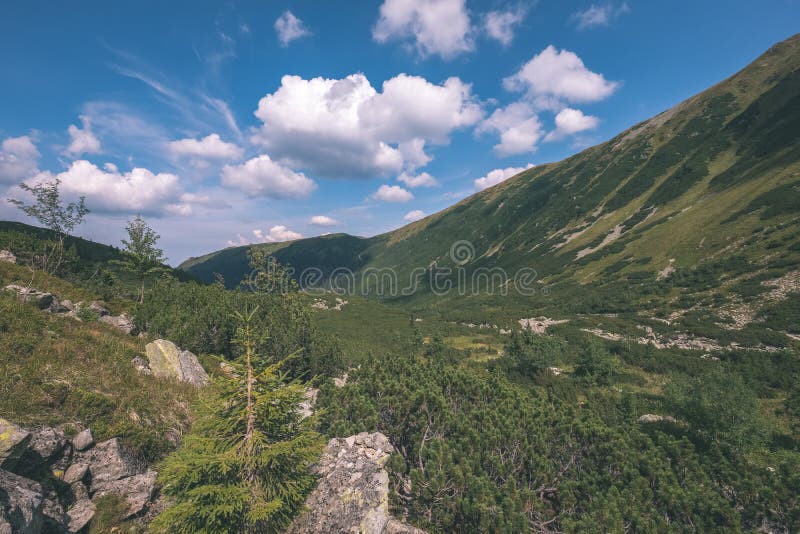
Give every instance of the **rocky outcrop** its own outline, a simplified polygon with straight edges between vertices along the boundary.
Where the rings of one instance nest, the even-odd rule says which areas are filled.
[[[330,440],[315,470],[320,479],[318,485],[306,501],[307,510],[295,519],[287,532],[294,534],[318,533],[407,534],[425,534],[423,531],[391,517],[388,507],[389,493],[389,476],[384,466],[394,448],[382,433],[362,433],[348,438],[335,438]]]
[[[112,326],[127,334],[133,333],[135,329],[135,323],[129,315],[123,313],[118,316],[112,315],[110,311],[96,301],[92,301],[87,305],[82,302],[73,303],[69,300],[59,301],[55,295],[35,289],[13,284],[5,286],[4,290],[15,293],[20,300],[33,304],[42,310],[55,314],[63,315],[79,321],[85,319],[83,312],[87,311],[99,321]]]
[[[189,351],[182,351],[173,343],[166,340],[160,339],[146,345],[146,354],[148,361],[148,366],[153,376],[161,378],[170,378],[186,382],[198,387],[206,385],[209,379],[207,374],[194,354]]]
[[[662,422],[677,423],[677,420],[671,416],[664,416],[656,414],[642,414],[637,420],[637,422],[645,424],[649,424]]]
[[[4,434],[14,437],[6,442],[14,445],[6,451],[14,450],[5,459],[16,458],[0,471],[0,533],[80,532],[91,522],[96,510],[95,500],[105,495],[114,494],[123,497],[128,504],[127,517],[144,515],[154,495],[157,472],[144,466],[126,450],[117,437],[95,445],[90,431],[81,432],[70,441],[61,429],[46,427],[29,431],[3,421]],[[43,491],[43,487],[60,488],[57,493],[52,490]]]
[[[4,287],[6,291],[15,293],[21,301],[30,303],[43,310],[50,310],[54,303],[56,308],[59,306],[53,294],[22,286],[15,284],[11,284]]]
[[[0,263],[16,263],[16,257],[11,251],[5,250],[0,250]]]
[[[5,469],[9,469],[13,468],[25,452],[32,437],[29,431],[23,429],[4,419],[0,418],[0,468]]]
[[[124,313],[118,316],[110,315],[100,316],[99,321],[110,325],[122,331],[127,334],[131,334],[135,327],[133,319]]]
[[[0,534],[36,534],[41,533],[44,525],[44,516],[43,512],[44,500],[41,485],[34,481],[4,470],[0,470]]]
[[[523,330],[529,330],[534,333],[539,334],[545,334],[547,330],[550,326],[562,324],[570,321],[568,320],[557,320],[544,317],[535,317],[537,318],[520,319],[518,322]]]

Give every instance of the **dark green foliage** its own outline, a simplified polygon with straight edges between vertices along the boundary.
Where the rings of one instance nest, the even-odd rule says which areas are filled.
[[[126,299],[139,293],[139,283],[128,272],[121,269],[118,262],[124,259],[123,253],[117,248],[66,235],[64,239],[64,256],[58,273],[59,277],[99,294],[106,300],[121,298]],[[56,244],[57,236],[52,231],[19,223],[0,221],[0,249],[12,251],[17,257],[18,263],[25,265],[36,265],[36,258],[43,250],[50,249]],[[182,271],[167,269],[174,278],[183,281],[192,280],[191,276]]]
[[[234,337],[237,327],[234,312],[247,306],[260,308],[254,319],[254,328],[269,332],[269,337],[258,341],[258,352],[269,354],[291,354],[299,352],[287,365],[293,376],[305,375],[307,379],[317,375],[337,373],[341,365],[341,352],[335,339],[320,332],[312,322],[307,303],[298,295],[279,295],[226,290],[218,285],[207,286],[194,283],[181,283],[167,279],[159,282],[154,288],[150,297],[135,309],[135,320],[138,328],[148,331],[151,336],[168,338],[184,349],[197,353],[217,354],[230,358],[234,357]]]
[[[679,418],[687,421],[695,435],[704,440],[713,440],[740,449],[745,449],[763,442],[765,433],[759,422],[757,399],[753,392],[744,382],[740,376],[720,365],[697,377],[683,377],[675,379],[665,390],[665,401],[668,408]]]
[[[361,365],[342,389],[325,386],[319,399],[327,411],[325,426],[329,435],[348,435],[365,430],[385,432],[399,453],[390,460],[393,487],[399,493],[395,501],[414,523],[433,532],[520,532],[545,530],[596,531],[600,525],[604,531],[735,530],[758,525],[765,519],[785,525],[799,526],[795,492],[800,481],[791,471],[799,463],[796,455],[775,456],[775,476],[760,465],[750,464],[724,441],[695,442],[695,429],[674,425],[642,425],[634,422],[644,409],[656,410],[656,401],[599,391],[589,395],[581,407],[559,388],[513,385],[498,370],[488,373],[412,357],[387,355]],[[752,395],[733,405],[751,408]],[[728,438],[721,425],[715,435]],[[736,393],[748,393],[737,386]]]
[[[800,183],[795,182],[783,185],[760,195],[751,201],[747,207],[731,215],[725,222],[733,221],[746,214],[762,209],[760,217],[763,221],[783,214],[791,213],[795,213],[800,205]]]
[[[505,348],[505,353],[509,361],[512,370],[526,377],[534,378],[559,362],[561,354],[565,351],[565,344],[560,339],[549,336],[538,335],[528,330],[514,331],[509,342]]]
[[[760,316],[768,327],[777,330],[781,330],[796,334],[800,334],[800,295],[795,293],[790,295],[783,301],[767,306],[760,312]]]
[[[236,336],[240,352],[238,377],[218,377],[197,404],[197,420],[181,448],[166,459],[159,474],[164,493],[172,499],[172,505],[159,515],[151,526],[155,532],[197,533],[270,533],[284,531],[316,483],[309,467],[319,458],[323,444],[322,436],[312,430],[313,418],[302,420],[296,408],[303,399],[304,386],[298,382],[286,382],[286,376],[280,373],[281,362],[273,363],[267,358],[254,352],[256,333],[251,330],[252,312],[239,317],[240,326]]]
[[[616,371],[616,365],[613,357],[599,340],[592,338],[585,342],[579,353],[577,364],[573,375],[588,384],[607,385],[611,383]]]

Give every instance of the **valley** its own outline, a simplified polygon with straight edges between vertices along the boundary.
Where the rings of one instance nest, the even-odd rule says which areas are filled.
[[[169,267],[145,218],[130,220],[122,249],[71,236],[62,228],[0,221],[0,427],[0,490],[0,532],[443,532],[793,532],[800,529],[800,34],[774,45],[735,75],[658,115],[562,161],[537,165],[425,218],[372,238],[336,233],[303,239],[230,247]],[[37,448],[45,435],[56,435],[57,453],[42,455]],[[65,212],[56,181],[53,205]],[[96,458],[116,450],[107,463]]]

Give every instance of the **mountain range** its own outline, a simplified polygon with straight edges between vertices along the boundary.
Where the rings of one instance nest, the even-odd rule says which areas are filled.
[[[310,267],[319,269],[324,279],[343,267],[362,277],[371,269],[393,268],[404,281],[419,267],[503,268],[509,274],[522,268],[533,269],[542,287],[573,287],[664,278],[671,273],[707,268],[720,269],[735,277],[737,265],[758,266],[757,270],[780,269],[800,263],[800,234],[797,223],[800,200],[800,34],[774,46],[736,74],[701,93],[599,145],[587,149],[560,162],[537,165],[497,185],[473,195],[440,212],[396,230],[370,238],[337,234],[285,242],[229,248],[185,261],[179,268],[202,280],[212,281],[218,272],[230,287],[238,284],[248,271],[247,252],[253,247],[261,248],[299,272]],[[455,242],[465,244],[468,262],[449,256]],[[429,288],[409,297],[429,296]]]

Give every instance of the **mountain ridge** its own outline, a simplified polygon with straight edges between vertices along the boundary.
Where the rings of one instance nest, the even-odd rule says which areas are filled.
[[[447,252],[455,241],[469,241],[475,252],[467,269],[501,266],[510,272],[523,267],[535,267],[540,279],[549,284],[567,281],[585,285],[616,265],[612,277],[646,270],[654,276],[667,268],[695,268],[728,250],[731,243],[747,238],[766,222],[785,225],[796,219],[800,152],[800,34],[775,45],[742,70],[702,92],[600,144],[558,162],[537,165],[493,187],[474,194],[437,213],[393,231],[367,238],[339,234],[281,244],[253,245],[275,251],[275,258],[300,270],[316,266],[328,275],[338,267],[355,270],[357,275],[368,268],[393,268],[403,280],[415,268],[434,264],[455,266]],[[246,247],[219,251],[182,263],[181,268],[208,282],[222,268],[230,284],[246,272]],[[754,258],[762,256],[767,243],[758,241],[736,251]],[[799,238],[784,227],[778,232],[786,245],[771,249],[789,249]]]

